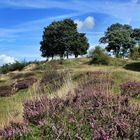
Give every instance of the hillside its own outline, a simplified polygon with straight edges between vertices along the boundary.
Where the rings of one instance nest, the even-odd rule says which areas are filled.
[[[0,132],[5,138],[16,136],[12,139],[38,140],[39,139],[80,139],[86,139],[88,140],[94,137],[98,139],[108,140],[112,138],[124,138],[128,139],[132,138],[139,139],[140,135],[140,118],[139,114],[140,108],[140,61],[134,62],[127,60],[122,60],[122,63],[115,61],[110,66],[89,64],[91,58],[78,58],[76,59],[72,59],[60,61],[61,60],[55,60],[47,62],[40,62],[28,65],[20,71],[15,71],[0,75],[0,127],[3,128]],[[10,135],[10,131],[14,131],[18,129],[20,133],[13,132]],[[22,137],[19,136],[19,133],[26,134]],[[128,85],[133,86],[130,90]],[[108,131],[112,128],[111,132]],[[124,113],[125,110],[128,113]],[[132,118],[133,115],[135,119]]]

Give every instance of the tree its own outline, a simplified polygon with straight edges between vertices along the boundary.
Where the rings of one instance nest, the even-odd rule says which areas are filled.
[[[72,42],[70,49],[70,52],[75,55],[75,58],[79,57],[77,56],[80,55],[86,54],[89,47],[89,44],[87,38],[86,38],[84,33],[78,33],[78,32],[73,36],[75,36],[73,41]]]
[[[107,44],[106,49],[109,53],[110,52],[112,51],[115,56],[118,57],[123,56],[123,57],[128,55],[128,51],[129,53],[130,51],[134,46],[134,42],[132,36],[131,38],[133,31],[132,27],[128,25],[124,25],[117,23],[115,24],[113,24],[109,27],[108,27],[107,31],[106,31],[104,36],[98,40],[101,42],[99,43]]]
[[[137,46],[136,46],[131,50],[130,57],[131,58],[134,60],[136,60],[140,59],[140,45],[139,45]]]
[[[135,28],[137,29],[134,29],[132,35],[130,36],[134,39],[135,43],[136,43],[140,44],[140,29],[139,28]]]
[[[52,22],[50,25],[45,28],[44,29],[42,40],[40,43],[41,45],[40,49],[43,57],[48,57],[46,58],[52,57],[53,59],[54,55],[59,55],[61,59],[66,55],[68,59],[69,54],[73,54],[77,56],[80,55],[85,54],[89,46],[87,38],[86,39],[85,34],[81,33],[78,33],[77,28],[77,24],[75,24],[73,20],[69,19],[64,19],[66,20],[59,21],[55,22],[57,21]]]

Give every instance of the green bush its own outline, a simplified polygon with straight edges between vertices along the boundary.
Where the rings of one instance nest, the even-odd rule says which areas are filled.
[[[92,53],[92,57],[91,64],[96,64],[109,65],[110,61],[110,57],[106,54],[105,50],[100,47],[101,46],[96,46]]]
[[[134,60],[136,60],[140,59],[140,44],[139,46],[135,46],[131,51],[129,57]]]
[[[4,73],[3,74],[10,72],[10,71],[21,70],[30,63],[24,62],[20,62],[16,61],[15,63],[11,64],[6,64],[1,67],[0,68],[0,73]]]

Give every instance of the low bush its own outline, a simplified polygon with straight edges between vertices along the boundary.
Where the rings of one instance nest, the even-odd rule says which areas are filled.
[[[1,67],[0,68],[0,73],[4,74],[10,72],[10,71],[21,70],[30,63],[24,62],[20,62],[16,61],[15,63],[11,64],[6,64]]]
[[[16,91],[14,86],[12,85],[0,85],[0,97],[5,97],[10,96],[14,94],[15,94]]]
[[[135,62],[127,64],[123,67],[128,70],[136,71],[140,72],[140,62]]]
[[[96,64],[109,65],[110,63],[110,57],[106,54],[108,53],[104,53],[106,52],[99,46],[96,46],[94,50],[93,51],[92,55],[92,59],[90,63],[92,64]]]
[[[83,82],[87,81],[86,82],[93,79],[98,78],[99,79],[107,77],[106,78],[108,77],[108,73],[103,71],[90,71],[88,72],[84,72],[76,74],[73,75],[72,79],[76,81],[80,81],[81,84],[81,81],[85,81]]]
[[[43,92],[44,88],[46,92],[46,88],[48,92],[57,91],[55,90],[61,89],[59,88],[63,86],[61,85],[63,85],[65,80],[63,79],[67,79],[66,76],[67,76],[67,72],[64,72],[60,73],[56,71],[49,71],[44,74],[40,83],[40,87],[43,93],[44,91]]]
[[[48,115],[48,114],[52,114],[52,113],[57,111],[61,109],[61,108],[64,104],[64,101],[62,99],[58,98],[49,99],[47,96],[45,96],[38,99],[30,100],[25,102],[24,105],[24,115],[23,115],[25,122],[32,123],[36,125],[37,125],[41,124],[44,120],[44,117]]]
[[[140,82],[137,82],[133,81],[135,82],[128,81],[130,82],[123,83],[121,86],[121,94],[127,96],[136,97],[140,96]]]
[[[10,125],[9,126],[2,129],[0,129],[0,136],[4,137],[6,140],[11,140],[18,139],[19,140],[21,136],[28,134],[31,130],[32,129],[28,128],[27,124],[23,123],[20,123],[10,122]]]
[[[47,109],[47,105],[49,101],[49,99],[45,97],[44,98],[40,98],[40,100],[36,99],[35,99],[32,101],[26,101],[24,104],[24,113],[23,117],[24,115],[24,119],[27,123],[28,122],[35,124],[39,124],[42,120],[46,114],[47,112],[46,113]]]
[[[17,80],[14,85],[16,89],[17,90],[24,89],[28,88],[34,84],[37,80],[35,77],[31,76],[27,78],[22,80]]]
[[[94,89],[99,90],[107,90],[107,91],[111,89],[112,89],[112,88],[114,84],[114,83],[113,79],[111,79],[108,72],[102,71],[90,71],[92,72],[88,71],[90,72],[85,72],[77,74],[73,76],[73,80],[79,82],[77,83],[82,83],[83,85],[88,86],[88,84],[92,84]]]

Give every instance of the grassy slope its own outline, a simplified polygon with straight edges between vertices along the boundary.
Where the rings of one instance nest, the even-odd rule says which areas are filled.
[[[41,73],[44,72],[46,72],[48,70],[56,70],[60,71],[65,70],[71,71],[75,74],[88,71],[99,71],[97,70],[105,71],[109,72],[112,79],[114,79],[115,83],[113,90],[115,90],[112,92],[118,94],[120,91],[119,87],[121,83],[127,81],[131,80],[131,81],[135,80],[140,81],[140,72],[125,70],[124,68],[115,66],[106,66],[88,65],[88,63],[89,59],[85,58],[82,58],[78,59],[64,60],[63,64],[59,64],[58,61],[47,62],[42,64],[42,63],[38,65],[38,70],[33,72],[42,72],[39,74],[39,76],[43,75]],[[35,96],[37,96],[35,88],[38,86],[35,86],[28,90],[23,90],[16,93],[16,95],[9,97],[0,98],[0,127],[6,124],[11,120],[14,119],[18,120],[22,120],[22,115],[23,107],[22,105],[24,100],[29,99]],[[64,87],[57,92],[56,95],[62,96],[67,93],[67,92],[71,87],[71,89],[77,84],[70,82],[69,82],[65,84]]]

